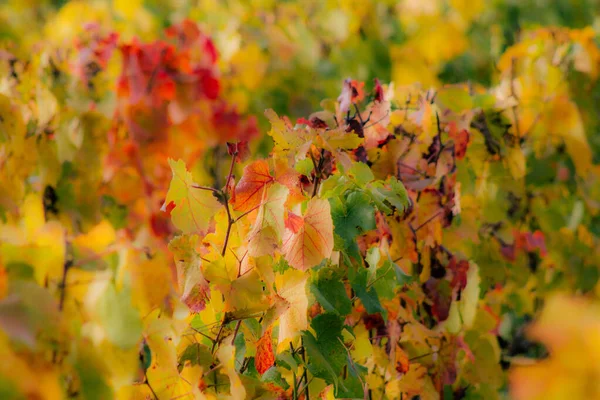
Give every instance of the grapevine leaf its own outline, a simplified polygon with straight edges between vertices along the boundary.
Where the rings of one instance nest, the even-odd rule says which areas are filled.
[[[308,359],[307,367],[314,376],[324,379],[327,383],[334,384],[336,392],[339,384],[339,376],[346,362],[346,351],[343,344],[341,343],[343,322],[342,318],[335,314],[327,313],[320,315],[313,319],[311,326],[316,334],[316,338],[311,331],[303,331],[303,344],[307,351]]]
[[[258,257],[270,254],[280,245],[284,230],[284,204],[288,197],[289,189],[279,183],[275,183],[266,192],[265,197],[259,210],[258,215],[253,225],[253,229],[248,234],[248,252],[251,257]]]
[[[348,315],[351,311],[352,305],[346,291],[346,289],[340,278],[339,274],[329,268],[321,268],[315,275],[310,285],[310,289],[317,300],[326,311],[343,315]]]
[[[308,322],[306,310],[308,306],[308,299],[306,291],[306,285],[308,276],[301,271],[290,269],[277,276],[275,282],[278,296],[284,300],[286,304],[286,308],[281,315],[279,322],[278,352],[287,349],[290,342],[299,336],[301,330],[306,329]]]
[[[169,158],[169,164],[171,168],[173,176],[163,207],[166,208],[172,201],[176,206],[171,212],[171,217],[174,225],[184,233],[192,233],[205,231],[207,229],[212,216],[221,206],[217,199],[213,196],[211,191],[195,189],[191,173],[187,170],[183,160],[175,161]]]
[[[275,358],[273,350],[272,335],[272,325],[264,333],[259,340],[257,344],[256,354],[255,359],[255,365],[256,369],[261,376],[275,364]]]
[[[286,223],[287,227],[284,236],[282,250],[288,263],[293,267],[303,271],[313,267],[319,264],[326,258],[330,257],[333,249],[333,226],[330,207],[330,204],[325,200],[314,198],[309,201],[304,215],[300,217],[290,213]]]
[[[191,311],[197,313],[205,308],[206,302],[210,295],[210,290],[209,285],[202,272],[200,256],[195,249],[198,239],[198,235],[181,235],[172,239],[168,246],[173,255],[177,269],[177,273],[181,296],[181,300],[189,307]]]
[[[358,235],[375,228],[375,219],[373,206],[370,204],[369,196],[363,193],[354,191],[344,198],[340,197],[336,197],[329,200],[331,205],[331,215],[335,228],[335,233],[343,239],[349,255],[357,259],[359,258],[359,251],[355,240]]]

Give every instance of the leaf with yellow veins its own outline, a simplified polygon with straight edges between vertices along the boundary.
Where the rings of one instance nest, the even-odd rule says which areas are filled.
[[[286,201],[289,193],[289,189],[279,183],[275,183],[268,190],[265,195],[257,217],[251,231],[248,235],[249,241],[248,254],[253,257],[258,257],[270,254],[280,245],[284,230],[284,204]]]
[[[329,202],[325,200],[313,198],[309,202],[303,217],[290,213],[286,224],[287,228],[283,240],[283,245],[282,250],[288,263],[295,268],[304,271],[317,265],[325,259],[330,257],[333,249],[333,224]]]
[[[185,233],[201,232],[207,229],[210,222],[211,217],[221,206],[217,199],[213,195],[211,191],[194,188],[194,183],[191,173],[187,170],[183,160],[175,161],[169,158],[169,164],[171,168],[173,176],[171,182],[163,207],[163,209],[169,208],[172,202],[174,206],[171,212],[171,218],[174,225]]]
[[[308,323],[307,315],[308,299],[306,291],[307,275],[301,271],[289,269],[282,275],[278,275],[276,279],[276,284],[278,295],[288,303],[288,308],[281,314],[279,322],[278,352],[285,350],[289,347],[289,343],[300,335],[301,331],[307,329]]]

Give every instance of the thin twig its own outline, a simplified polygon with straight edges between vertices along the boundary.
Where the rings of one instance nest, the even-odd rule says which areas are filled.
[[[416,232],[418,231],[430,222],[441,214],[442,214],[444,210],[442,209],[440,209],[425,221],[416,228],[414,228],[415,233]]]
[[[211,354],[214,354],[215,348],[217,345],[219,341],[220,337],[225,325],[225,317],[224,317],[222,322],[221,322],[219,330],[217,336],[214,341],[211,350]]]
[[[59,310],[62,311],[64,307],[64,304],[66,296],[66,283],[68,271],[73,265],[73,262],[70,260],[68,260],[64,263],[63,268],[63,273],[62,277],[61,282],[59,285],[60,293],[59,306]]]
[[[159,398],[152,387],[148,379],[147,374],[145,369],[144,371],[145,383],[149,388],[152,394],[156,400],[159,400]]]
[[[218,190],[214,188],[206,186],[197,185],[193,184],[195,185],[191,185],[192,188],[204,190],[211,191],[217,193],[218,193]]]
[[[236,218],[234,221],[235,222],[239,221],[239,220],[247,215],[253,211],[254,211],[259,208],[260,208],[261,204],[258,205],[245,212]]]
[[[237,336],[240,326],[242,322],[241,318],[237,323],[235,328],[234,333],[231,344],[233,345],[235,344],[235,340]]]
[[[304,370],[303,374],[304,380],[306,383],[305,387],[306,391],[306,400],[310,400],[310,398],[308,386],[308,380],[306,362],[305,350],[304,352],[303,350],[301,355],[304,365]],[[304,350],[303,343],[303,339],[301,339],[301,344]]]
[[[222,256],[225,256],[230,234],[232,226],[235,221],[232,217],[229,205],[229,200],[227,191],[229,187],[230,182],[232,178],[234,165],[235,165],[235,161],[238,153],[234,153],[232,157],[232,161],[227,179],[224,190],[225,194],[225,208],[227,213],[228,221],[228,225],[226,234],[224,244],[222,251]]]

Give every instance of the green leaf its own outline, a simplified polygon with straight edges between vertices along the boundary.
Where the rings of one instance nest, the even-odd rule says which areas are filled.
[[[380,297],[388,299],[393,299],[395,295],[395,289],[399,286],[397,277],[396,268],[399,268],[389,260],[386,260],[382,266],[376,270],[376,276],[373,282],[373,286]]]
[[[79,348],[79,353],[76,361],[74,367],[78,374],[80,385],[80,392],[81,398],[88,400],[100,400],[114,397],[113,391],[107,378],[108,374],[101,357],[94,352],[89,344],[82,344]]]
[[[101,209],[102,213],[108,220],[112,224],[115,229],[120,229],[125,227],[127,223],[127,219],[128,211],[126,206],[118,204],[114,198],[110,196],[104,195],[101,202]]]
[[[389,215],[393,213],[394,210],[398,210],[399,213],[403,213],[410,204],[408,194],[403,184],[394,177],[390,177],[385,181],[377,181],[372,183],[369,187],[368,192],[379,210],[384,213]]]
[[[352,165],[348,173],[354,180],[357,185],[361,187],[374,180],[374,175],[370,168],[367,164],[361,162],[357,162]]]
[[[343,239],[349,255],[357,259],[360,258],[359,250],[355,240],[357,236],[364,232],[371,230],[375,228],[375,222],[374,209],[370,202],[369,196],[361,192],[353,191],[345,199],[341,197],[330,198],[331,212],[334,225],[334,232]]]
[[[303,331],[303,345],[307,352],[308,358],[307,367],[314,376],[322,379],[330,384],[334,384],[336,391],[339,384],[339,377],[346,362],[346,358],[347,352],[340,340],[342,337],[343,319],[338,315],[331,313],[326,313],[318,316],[313,319],[311,326],[316,333],[316,337],[309,331]]]
[[[349,277],[351,285],[356,295],[361,300],[368,314],[381,313],[385,320],[387,318],[387,311],[382,307],[376,290],[374,286],[369,284],[369,279],[368,277],[369,273],[368,269],[361,266],[355,268],[357,269],[351,268],[349,271]]]
[[[193,343],[188,346],[179,357],[178,364],[179,369],[181,370],[187,361],[190,361],[191,365],[210,366],[213,361],[213,358],[211,353],[209,347],[199,343]]]
[[[293,371],[297,370],[299,361],[293,356],[289,350],[287,350],[276,355],[276,364],[285,368]]]
[[[364,399],[365,392],[364,394],[363,382],[365,382],[364,376],[368,373],[368,368],[355,363],[350,357],[347,357],[348,367],[348,375],[343,381],[343,383],[336,394],[336,398],[351,399]]]
[[[314,276],[313,280],[310,284],[310,289],[319,303],[321,304],[326,311],[336,313],[342,315],[346,315],[350,313],[352,308],[352,305],[346,291],[344,284],[342,283],[340,274],[330,268],[321,268]]]
[[[262,382],[269,383],[273,384],[282,388],[286,391],[290,387],[286,380],[282,377],[281,373],[278,371],[276,367],[271,367],[263,374],[261,378]]]
[[[453,86],[449,87],[443,88],[437,92],[436,97],[439,103],[444,107],[449,109],[454,112],[460,112],[465,110],[469,110],[473,108],[473,101],[467,89],[468,88],[464,88]]]
[[[107,287],[97,306],[98,315],[106,332],[107,337],[110,342],[123,349],[128,349],[137,344],[141,337],[142,331],[142,322],[138,310],[132,305],[130,289],[125,285],[118,293],[113,282],[107,286]]]

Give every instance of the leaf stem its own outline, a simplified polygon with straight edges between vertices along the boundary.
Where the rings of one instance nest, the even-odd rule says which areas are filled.
[[[237,323],[235,328],[234,333],[231,344],[233,345],[235,344],[235,340],[237,336],[240,326],[242,322],[241,318]]]
[[[310,400],[310,398],[308,386],[308,381],[306,361],[305,351],[303,350],[301,354],[302,359],[304,364],[304,368],[303,377],[306,384],[305,383],[306,396],[306,400]],[[301,339],[301,344],[303,349],[304,349],[303,344],[303,339]]]
[[[227,213],[228,221],[228,225],[223,247],[222,252],[222,256],[225,256],[230,234],[232,226],[235,222],[231,215],[229,204],[229,199],[227,191],[233,175],[233,171],[237,155],[237,153],[232,154],[232,159],[230,167],[225,186],[223,191],[225,195],[225,208]]]
[[[144,373],[145,383],[147,385],[155,399],[158,400],[159,400],[159,398],[154,390],[151,385],[148,379],[146,371],[144,369]]]
[[[62,311],[64,307],[64,304],[66,296],[66,283],[68,271],[73,265],[73,261],[72,260],[68,260],[64,263],[63,268],[63,272],[61,282],[59,285],[60,292],[59,305],[59,311]]]
[[[218,191],[217,189],[210,187],[206,186],[196,185],[195,184],[190,186],[193,188],[198,189],[211,191],[217,193]]]

